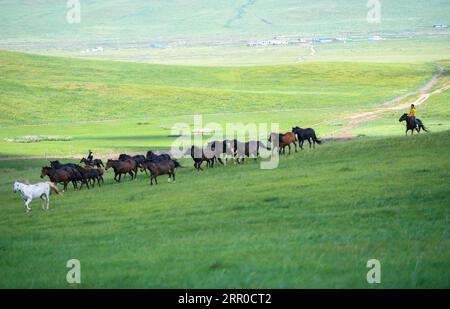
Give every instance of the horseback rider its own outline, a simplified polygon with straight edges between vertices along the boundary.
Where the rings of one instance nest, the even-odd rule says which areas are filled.
[[[93,160],[93,153],[89,148],[89,153],[87,157],[87,160],[90,164]]]
[[[414,105],[415,104],[411,104],[410,113],[409,112],[410,120],[410,125],[413,129],[414,128],[417,126],[416,113],[416,109]]]

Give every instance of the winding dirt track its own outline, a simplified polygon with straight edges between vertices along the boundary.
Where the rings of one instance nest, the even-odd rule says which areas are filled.
[[[380,106],[370,111],[349,114],[342,118],[351,120],[347,125],[332,132],[332,136],[341,139],[350,139],[355,137],[348,133],[350,130],[360,125],[375,119],[385,112],[403,110],[407,111],[412,103],[416,106],[418,106],[422,104],[432,96],[432,95],[440,93],[450,88],[450,84],[445,84],[440,88],[430,92],[431,88],[439,81],[439,77],[443,74],[444,70],[442,67],[438,67],[437,72],[427,84],[415,91],[409,92],[390,101],[384,103]],[[411,96],[415,96],[415,98],[402,103],[400,102]]]

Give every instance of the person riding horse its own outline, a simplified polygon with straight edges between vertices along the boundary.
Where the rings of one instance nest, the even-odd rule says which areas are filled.
[[[89,153],[86,160],[90,163],[93,161],[93,153],[89,148]]]
[[[416,118],[416,109],[414,105],[415,104],[411,104],[410,113],[409,112],[410,120],[410,125],[412,128],[416,128],[418,125]]]

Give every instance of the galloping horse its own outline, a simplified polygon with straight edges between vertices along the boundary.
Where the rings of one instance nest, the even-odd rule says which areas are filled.
[[[213,150],[205,148],[205,149],[192,145],[190,154],[194,162],[194,168],[198,169],[197,170],[197,171],[202,170],[201,165],[205,160],[209,166],[210,163],[212,168],[213,167],[215,155],[215,153]]]
[[[415,129],[419,134],[422,128],[425,132],[429,132],[428,131],[425,127],[420,119],[416,118],[416,122],[417,124],[416,126],[412,125],[411,124],[410,117],[408,116],[409,115],[405,113],[399,118],[399,122],[406,121],[406,129],[405,133],[407,136],[408,131],[411,130],[412,132],[411,134],[412,136]]]
[[[62,169],[57,169],[49,167],[43,167],[41,171],[41,173],[40,177],[43,178],[46,176],[48,176],[52,183],[63,183],[64,187],[64,192],[67,188],[67,184],[71,181],[73,182],[75,180],[72,180],[70,172],[67,171]]]
[[[150,172],[150,185],[153,185],[153,179],[155,180],[155,184],[157,184],[157,176],[167,174],[169,175],[168,182],[170,182],[172,177],[172,179],[175,183],[175,175],[176,161],[170,160],[166,160],[158,162],[153,162],[149,160],[144,161],[141,166],[141,171],[143,171],[147,168]]]
[[[83,157],[80,161],[80,163],[85,163],[86,166],[92,166],[100,168],[105,166],[104,165],[101,159],[95,159],[91,161],[90,161]]]
[[[136,161],[132,160],[129,159],[124,161],[114,160],[109,159],[105,167],[105,171],[112,167],[114,171],[115,175],[113,179],[120,183],[122,173],[123,174],[127,174],[127,173],[131,175],[132,180],[136,178],[136,174],[132,172],[136,171],[137,165]],[[119,176],[119,179],[117,179],[117,176]]]
[[[153,152],[154,151],[150,151],[152,150],[148,151],[146,155],[146,159],[147,159],[153,162],[158,162],[167,160],[171,160],[171,159],[170,155],[166,154],[162,154],[158,155]]]
[[[251,141],[244,143],[237,141],[236,146],[236,160],[238,164],[240,164],[244,162],[245,157],[257,159],[259,156],[259,148],[263,148],[267,150],[271,150],[272,149],[268,146],[264,145],[261,141]],[[241,161],[238,160],[241,159]]]
[[[289,150],[289,154],[291,153],[291,149],[290,144],[294,144],[295,148],[296,153],[297,152],[296,135],[292,132],[288,132],[284,134],[280,133],[271,133],[269,137],[268,141],[275,144],[274,146],[278,146],[279,150],[279,154],[281,154],[282,149],[284,154],[285,154],[285,147],[288,146]],[[277,139],[278,141],[278,145],[276,145],[276,144]]]
[[[13,184],[13,191],[15,192],[19,191],[21,196],[25,203],[26,210],[28,213],[31,209],[29,205],[33,199],[37,198],[41,198],[43,201],[42,208],[49,210],[49,202],[50,190],[60,195],[60,192],[55,184],[48,182],[33,184],[29,184],[28,182],[24,183],[20,181],[16,180]]]
[[[296,134],[298,139],[300,148],[303,149],[303,144],[305,140],[307,140],[309,144],[310,149],[311,147],[311,139],[313,143],[313,148],[315,148],[315,143],[320,144],[322,143],[316,136],[314,129],[311,128],[303,129],[297,126],[292,128],[292,132]]]

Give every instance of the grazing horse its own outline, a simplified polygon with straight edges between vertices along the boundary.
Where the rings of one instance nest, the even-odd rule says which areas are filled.
[[[285,155],[285,147],[288,146],[289,150],[289,154],[291,153],[291,149],[290,144],[294,144],[295,148],[296,153],[297,152],[296,137],[294,133],[292,132],[288,132],[284,134],[280,133],[271,133],[269,137],[268,141],[275,144],[274,146],[278,146],[279,150],[280,155],[282,150]],[[278,145],[276,143],[278,142]]]
[[[64,187],[64,192],[67,188],[67,184],[72,180],[69,172],[65,170],[61,169],[57,169],[49,167],[43,167],[41,171],[41,173],[40,177],[43,178],[46,176],[48,176],[52,183],[63,183]]]
[[[158,162],[153,162],[149,160],[146,160],[141,166],[141,171],[144,171],[144,169],[148,169],[150,172],[150,185],[153,185],[153,179],[155,180],[155,184],[157,184],[157,176],[167,174],[169,175],[168,182],[170,182],[172,177],[173,182],[175,182],[175,167],[176,169],[175,161],[171,160],[166,160]]]
[[[91,161],[90,161],[83,157],[80,161],[80,163],[84,163],[87,166],[93,166],[99,168],[104,167],[104,165],[101,159],[95,159]]]
[[[416,122],[417,124],[416,126],[412,125],[411,124],[410,117],[408,116],[409,115],[405,113],[399,118],[399,122],[406,121],[406,129],[405,133],[407,136],[408,131],[411,130],[412,132],[411,134],[412,136],[415,129],[419,134],[422,128],[425,132],[429,132],[428,131],[425,127],[420,119],[416,118]]]
[[[313,147],[314,149],[316,143],[320,145],[322,142],[316,136],[314,129],[311,128],[303,129],[297,126],[292,128],[292,132],[296,134],[298,139],[300,148],[303,150],[303,144],[305,140],[307,140],[309,144],[309,148],[311,148],[311,145],[313,142]],[[312,143],[311,142],[312,139]]]
[[[41,198],[43,201],[42,208],[49,210],[49,201],[50,191],[56,192],[59,196],[61,194],[57,187],[54,183],[48,182],[39,183],[35,184],[24,183],[17,180],[13,184],[13,188],[14,192],[20,192],[20,194],[25,203],[25,207],[27,212],[31,211],[29,205],[33,199],[37,198]]]
[[[114,179],[118,182],[120,182],[122,174],[127,174],[127,173],[131,175],[132,180],[136,178],[136,174],[132,172],[135,171],[137,167],[137,165],[136,161],[128,159],[128,160],[123,161],[117,160],[113,160],[109,159],[106,164],[105,169],[106,170],[107,170],[112,167],[114,171],[115,174]],[[117,176],[119,176],[118,180]]]
[[[237,141],[236,144],[236,160],[238,164],[243,163],[245,158],[245,157],[257,159],[259,156],[259,148],[263,148],[267,150],[271,150],[272,149],[268,146],[264,145],[261,141],[251,141],[244,143]],[[241,162],[238,160],[241,159]]]

